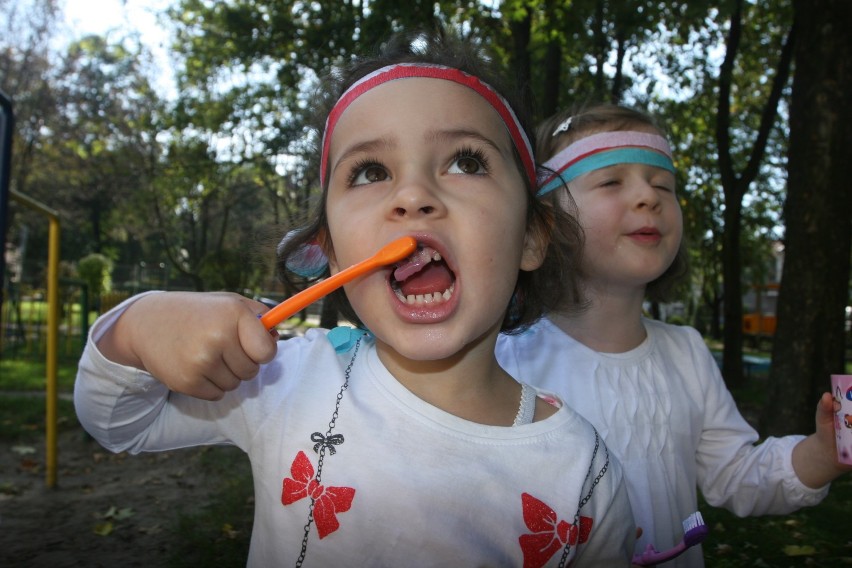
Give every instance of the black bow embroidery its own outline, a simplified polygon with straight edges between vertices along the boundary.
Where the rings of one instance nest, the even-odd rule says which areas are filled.
[[[311,441],[316,442],[313,447],[314,453],[319,453],[320,446],[328,448],[330,455],[334,455],[337,451],[333,446],[340,445],[344,442],[344,438],[342,434],[336,434],[328,436],[327,438],[319,432],[314,432],[311,436]]]

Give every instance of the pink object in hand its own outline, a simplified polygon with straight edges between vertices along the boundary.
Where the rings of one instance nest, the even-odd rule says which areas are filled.
[[[852,375],[836,375],[831,375],[832,393],[835,403],[835,422],[836,442],[838,459],[841,463],[852,465]]]

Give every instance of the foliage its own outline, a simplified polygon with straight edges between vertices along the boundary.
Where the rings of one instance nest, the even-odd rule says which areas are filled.
[[[113,264],[111,260],[102,254],[96,253],[92,253],[79,260],[77,267],[78,276],[86,282],[94,298],[99,298],[102,294],[110,291],[112,287],[111,275]]]

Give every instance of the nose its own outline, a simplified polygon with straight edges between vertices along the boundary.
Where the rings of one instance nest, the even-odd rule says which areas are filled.
[[[414,219],[418,218],[443,215],[446,211],[446,207],[439,195],[437,186],[433,181],[421,175],[400,178],[391,198],[389,215],[399,219]]]
[[[637,179],[635,182],[635,188],[634,192],[635,206],[638,208],[647,208],[653,210],[659,209],[661,205],[661,200],[658,189],[651,185],[647,179]]]

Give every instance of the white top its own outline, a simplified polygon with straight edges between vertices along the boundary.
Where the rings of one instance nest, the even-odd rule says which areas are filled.
[[[573,566],[628,566],[636,531],[620,470],[590,424],[565,405],[545,420],[512,427],[489,426],[466,421],[430,405],[406,390],[383,366],[369,337],[339,355],[323,330],[313,330],[304,337],[279,342],[277,358],[262,367],[259,375],[215,403],[172,393],[147,373],[107,361],[90,338],[81,360],[75,390],[75,404],[80,422],[102,445],[113,451],[158,451],[204,444],[234,444],[249,454],[254,478],[255,516],[248,563],[249,567],[296,566],[303,551],[303,566],[559,566],[564,553]],[[106,314],[93,328],[91,337],[98,338],[114,315]],[[352,366],[347,383],[345,368]]]
[[[697,486],[710,504],[723,507],[740,516],[785,513],[821,502],[829,487],[816,490],[804,486],[795,475],[791,462],[792,448],[803,436],[772,437],[757,446],[758,435],[740,414],[712,356],[696,329],[644,319],[647,339],[638,347],[626,353],[610,354],[595,352],[562,332],[551,320],[544,318],[518,336],[499,336],[496,353],[502,366],[514,377],[556,394],[593,423],[623,467],[633,512],[644,534],[636,544],[636,552],[642,552],[650,542],[660,551],[673,547],[683,536],[682,521],[697,510]],[[696,547],[664,566],[703,567],[702,552]]]

